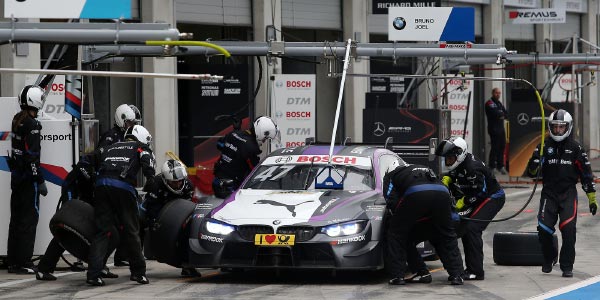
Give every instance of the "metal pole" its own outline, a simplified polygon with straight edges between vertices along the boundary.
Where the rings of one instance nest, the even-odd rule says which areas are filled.
[[[332,161],[333,150],[336,136],[338,124],[340,111],[344,88],[347,71],[349,64],[350,57],[351,39],[348,39],[347,43],[343,69],[340,86],[338,98],[335,118],[330,147],[329,152],[329,159],[328,161],[330,165]]]
[[[179,74],[159,73],[137,72],[126,72],[104,71],[83,71],[69,70],[27,69],[5,68],[0,68],[0,73],[14,73],[37,74],[53,74],[76,75],[90,76],[109,77],[120,77],[139,78],[141,77],[158,78],[184,79],[189,80],[206,80],[210,79],[215,80],[223,80],[223,76],[206,74]]]
[[[466,136],[466,132],[469,116],[470,105],[472,93],[472,92],[470,89],[468,96],[468,101],[467,106],[466,115],[463,132],[463,140]]]

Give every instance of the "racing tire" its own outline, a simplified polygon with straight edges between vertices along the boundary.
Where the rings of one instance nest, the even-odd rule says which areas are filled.
[[[158,262],[165,263],[175,267],[181,267],[182,262],[187,261],[187,257],[181,257],[187,252],[188,244],[180,241],[188,239],[182,235],[187,232],[185,228],[195,207],[195,203],[191,201],[183,199],[178,199],[167,202],[161,210],[155,224],[150,226],[150,232],[147,237],[149,241],[145,251],[152,255]]]
[[[63,203],[61,208],[55,214],[50,221],[49,226],[51,232],[63,248],[77,258],[87,262],[91,243],[97,231],[94,221],[94,210],[92,206],[86,202],[74,199]]]
[[[495,263],[499,265],[520,266],[541,266],[544,262],[544,258],[538,238],[538,232],[498,232],[494,234],[493,243],[493,259]],[[558,239],[556,233],[553,236],[553,242],[557,250],[558,248]]]

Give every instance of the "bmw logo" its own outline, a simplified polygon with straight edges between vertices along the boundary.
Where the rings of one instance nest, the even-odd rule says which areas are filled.
[[[281,88],[279,87],[283,87],[283,82],[282,81],[278,81],[275,83],[276,87]]]
[[[551,154],[555,153],[554,152],[554,149],[551,147],[548,148],[548,153]]]
[[[406,22],[404,18],[402,17],[396,17],[393,22],[393,27],[397,30],[401,30],[405,28],[406,26]]]
[[[273,225],[278,225],[282,222],[279,220],[275,220],[271,223],[273,223]]]

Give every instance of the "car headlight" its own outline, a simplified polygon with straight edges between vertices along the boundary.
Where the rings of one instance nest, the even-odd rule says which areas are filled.
[[[361,232],[365,227],[366,221],[352,221],[354,222],[349,222],[338,224],[334,224],[326,226],[321,229],[321,232],[326,234],[331,237],[335,237],[351,235],[357,234]]]
[[[225,235],[229,234],[235,230],[235,227],[231,225],[221,222],[214,220],[207,220],[205,226],[207,231],[213,234]]]

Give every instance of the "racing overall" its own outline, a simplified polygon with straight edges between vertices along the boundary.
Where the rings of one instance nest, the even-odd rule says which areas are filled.
[[[86,161],[80,160],[73,170],[69,172],[62,185],[60,202],[64,203],[73,199],[77,199],[87,202],[93,206],[94,176],[94,172],[92,166],[88,163]],[[53,273],[59,260],[65,249],[61,246],[56,238],[53,238],[50,242],[44,254],[41,258],[38,264],[38,270],[43,273]]]
[[[503,104],[499,100],[492,97],[485,102],[485,109],[488,125],[487,129],[490,137],[491,145],[489,156],[489,168],[494,169],[494,168],[501,169],[504,167],[504,154],[506,139],[504,125],[504,120],[509,116]]]
[[[464,161],[448,174],[451,180],[451,189],[456,198],[454,188],[458,188],[464,196],[463,200],[464,206],[461,208],[457,207],[460,216],[483,220],[492,220],[501,209],[505,202],[505,195],[504,191],[496,179],[492,171],[470,153],[467,154]],[[462,240],[464,251],[466,270],[467,273],[473,274],[479,279],[484,279],[483,258],[484,259],[482,234],[489,224],[489,222],[474,221],[468,220],[461,220],[457,233]]]
[[[215,178],[212,185],[216,197],[222,198],[226,198],[239,187],[245,178],[259,162],[259,155],[261,152],[255,134],[250,130],[235,130],[218,140],[217,147],[221,152],[220,159],[215,163],[214,170]]]
[[[440,243],[436,243],[436,250],[445,268],[450,276],[455,277],[460,276],[462,272],[462,261],[451,217],[452,210],[450,196],[448,190],[428,167],[417,165],[408,165],[399,167],[385,175],[383,183],[383,191],[388,208],[393,212],[388,224],[386,239],[388,247],[387,252],[389,270],[390,276],[403,278],[406,270],[407,256],[407,248],[415,245],[409,245],[410,240],[409,235],[415,228],[418,221],[425,218],[429,218],[434,229],[433,234]]]
[[[41,138],[40,133],[42,127],[39,121],[30,116],[27,108],[15,115],[12,122],[12,135],[11,139],[12,153],[9,163],[11,171],[11,192],[10,206],[11,212],[7,248],[7,262],[9,270],[33,266],[31,259],[33,254],[36,235],[36,229],[39,217],[39,186],[45,183],[40,167]]]
[[[582,146],[570,137],[558,143],[552,139],[547,139],[544,148],[544,153],[541,159],[539,153],[539,144],[535,150],[528,164],[528,171],[536,170],[541,160],[541,175],[543,179],[543,188],[541,194],[538,218],[538,235],[546,263],[554,262],[558,254],[558,249],[554,248],[552,235],[555,231],[555,225],[560,217],[559,229],[562,235],[562,246],[560,250],[560,267],[562,271],[572,271],[575,258],[577,207],[578,202],[576,186],[577,180],[581,179],[582,189],[587,193],[595,192],[595,186],[591,169],[586,152]],[[536,175],[530,172],[530,177]]]
[[[137,141],[130,140],[113,144],[105,148],[100,148],[97,154],[98,173],[95,185],[94,199],[95,205],[95,221],[98,231],[90,247],[89,266],[87,274],[88,280],[99,278],[106,261],[106,254],[112,252],[120,240],[118,226],[123,226],[120,237],[128,255],[131,274],[135,276],[145,275],[146,269],[145,261],[141,249],[141,244],[139,236],[139,222],[138,217],[137,194],[135,187],[137,174],[140,169],[147,180],[146,186],[154,185],[155,162],[154,155],[148,146]]]

